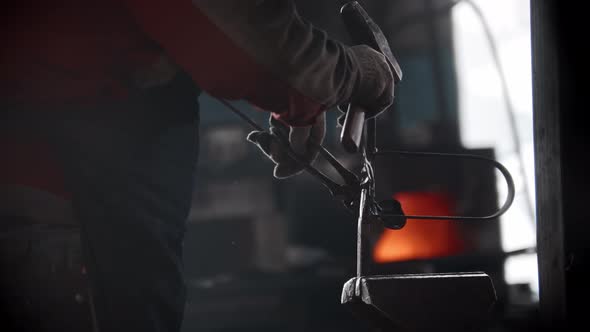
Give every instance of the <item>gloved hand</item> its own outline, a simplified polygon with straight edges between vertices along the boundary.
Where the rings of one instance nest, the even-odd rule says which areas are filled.
[[[298,174],[303,171],[304,166],[300,164],[289,156],[280,141],[280,137],[287,139],[289,144],[294,152],[301,157],[302,161],[306,163],[312,163],[318,155],[321,144],[325,136],[326,125],[325,122],[325,114],[323,113],[317,117],[316,121],[313,125],[305,127],[290,127],[275,119],[271,116],[269,122],[270,128],[270,132],[253,131],[247,136],[247,140],[253,143],[270,159],[276,164],[273,173],[276,178],[281,179],[287,178]]]
[[[357,45],[350,48],[353,56],[359,69],[360,76],[355,86],[349,102],[362,107],[366,110],[365,118],[368,119],[377,116],[387,109],[393,103],[394,95],[394,83],[393,66],[384,55],[370,47],[365,45]],[[346,113],[349,104],[337,105],[341,112]],[[342,125],[344,121],[344,114],[338,118],[338,123]]]

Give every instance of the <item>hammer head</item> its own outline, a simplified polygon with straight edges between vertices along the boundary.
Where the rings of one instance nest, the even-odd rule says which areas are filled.
[[[345,4],[341,9],[342,18],[353,43],[358,44],[363,44],[371,47],[386,56],[391,63],[396,81],[400,81],[403,75],[400,67],[390,48],[388,41],[382,31],[357,1],[352,1]]]

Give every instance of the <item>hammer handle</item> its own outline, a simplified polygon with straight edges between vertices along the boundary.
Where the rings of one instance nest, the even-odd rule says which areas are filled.
[[[341,143],[343,147],[346,151],[350,153],[354,153],[358,152],[361,146],[361,142],[364,126],[365,118],[365,114],[364,109],[358,106],[351,104],[348,109],[346,114],[345,119],[341,133]]]

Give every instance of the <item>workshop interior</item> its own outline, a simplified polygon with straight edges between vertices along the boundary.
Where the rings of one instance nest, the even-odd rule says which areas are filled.
[[[533,128],[533,94],[531,34],[531,3],[527,0],[374,0],[358,2],[383,32],[404,76],[396,84],[394,105],[373,122],[376,151],[399,151],[403,153],[379,154],[372,161],[375,200],[399,203],[398,214],[430,216],[434,218],[407,218],[392,227],[375,221],[363,229],[362,255],[358,247],[359,215],[308,172],[283,180],[272,178],[272,163],[245,139],[253,126],[233,111],[237,110],[265,129],[269,118],[243,101],[231,101],[229,105],[203,92],[200,97],[200,153],[184,247],[184,263],[188,294],[182,331],[306,331],[358,332],[363,331],[536,331],[541,329],[540,292],[537,246],[537,209]],[[22,282],[20,294],[41,319],[65,319],[79,332],[94,331],[92,296],[81,255],[77,225],[65,221],[21,229],[17,219],[1,225],[2,273]],[[301,15],[347,45],[354,44],[340,13],[347,1],[296,0]],[[329,110],[324,147],[346,168],[359,176],[366,173],[363,153],[351,153],[343,148],[337,110]],[[314,166],[333,179],[341,175],[320,157]],[[492,161],[497,161],[509,174],[502,173]],[[497,215],[508,200],[508,209]],[[359,276],[359,259],[364,266]]]

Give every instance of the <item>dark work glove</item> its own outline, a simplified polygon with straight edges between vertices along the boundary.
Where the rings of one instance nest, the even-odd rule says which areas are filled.
[[[351,97],[350,102],[362,107],[366,110],[365,118],[368,119],[377,116],[387,109],[393,102],[394,96],[394,84],[393,67],[384,55],[370,47],[365,45],[351,46],[353,56],[359,69],[359,78],[355,86]],[[341,112],[346,113],[349,104],[337,105]],[[338,124],[343,125],[345,113],[338,118]]]
[[[325,114],[322,113],[313,125],[304,127],[290,127],[275,119],[271,116],[269,122],[270,132],[254,131],[247,136],[247,140],[253,143],[270,159],[276,164],[273,173],[276,178],[281,179],[287,178],[301,173],[305,166],[290,158],[280,142],[280,137],[286,139],[294,152],[301,157],[302,161],[308,164],[312,163],[318,155],[320,147],[325,135]]]

